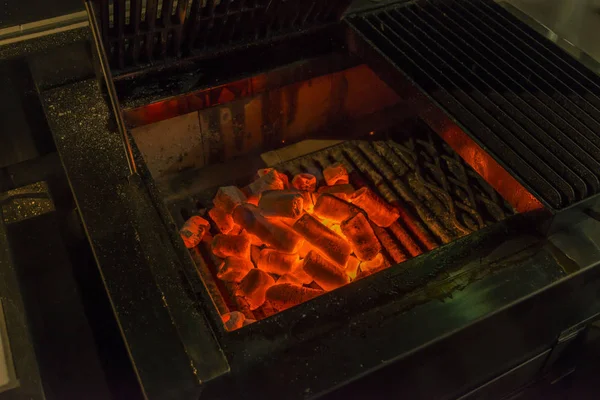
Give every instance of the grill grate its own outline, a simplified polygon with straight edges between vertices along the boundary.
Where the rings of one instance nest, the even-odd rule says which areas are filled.
[[[548,206],[555,210],[563,209],[600,192],[600,78],[490,0],[474,2],[457,0],[449,1],[426,0],[395,8],[388,8],[350,18],[349,24],[369,41],[465,127],[468,134],[485,149],[529,190]]]
[[[98,16],[105,48],[112,67],[121,69],[171,57],[186,56],[198,51],[206,52],[217,51],[233,45],[264,40],[288,33],[300,31],[339,19],[351,0],[297,0],[293,1],[287,0],[91,0],[98,6]]]
[[[296,174],[306,172],[316,176],[320,185],[323,181],[322,171],[329,165],[340,162],[344,164],[349,172],[350,182],[356,189],[367,185],[389,203],[398,205],[401,214],[400,219],[386,229],[373,226],[376,234],[382,244],[384,257],[388,265],[397,264],[513,215],[514,211],[489,184],[470,167],[440,138],[423,123],[416,121],[406,121],[402,129],[395,129],[384,135],[394,140],[352,140],[275,165],[276,170],[287,174],[290,179]],[[192,251],[192,256],[214,299],[223,298],[215,302],[222,313],[235,310],[243,311],[250,319],[260,319],[273,313],[268,307],[251,312],[232,295],[236,288],[235,284],[226,284],[215,278],[219,260],[212,255],[209,246],[202,245]],[[173,215],[180,215],[179,224],[194,214],[204,214],[212,205],[212,200],[217,188],[211,188],[198,193],[190,199],[169,205]],[[219,232],[213,226],[212,233]]]

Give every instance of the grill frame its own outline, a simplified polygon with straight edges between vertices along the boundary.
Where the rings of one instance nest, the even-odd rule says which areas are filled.
[[[598,182],[600,174],[596,147],[582,145],[593,132],[575,118],[573,106],[568,113],[559,114],[571,100],[557,90],[556,100],[540,90],[536,92],[527,79],[513,79],[506,71],[510,69],[514,75],[521,73],[508,64],[506,69],[495,68],[494,72],[488,72],[493,67],[490,60],[503,62],[481,43],[481,38],[484,34],[474,35],[472,31],[483,27],[472,28],[473,20],[459,20],[459,9],[483,9],[517,26],[519,34],[536,44],[538,50],[578,75],[568,78],[593,79],[597,83],[600,79],[561,50],[551,44],[499,6],[490,1],[473,2],[427,0],[385,7],[368,12],[350,16],[345,20],[349,26],[351,42],[356,48],[365,46],[357,42],[367,41],[368,45],[386,47],[373,52],[376,58],[384,57],[384,61],[377,61],[376,71],[391,77],[404,75],[432,101],[443,109],[479,145],[544,204],[554,214],[560,211],[583,209],[599,201]],[[580,105],[584,98],[560,82],[561,89],[568,90],[572,98]],[[508,145],[507,139],[520,146],[521,155]],[[541,64],[537,73],[548,76],[547,65]],[[435,49],[431,31],[444,46]],[[584,107],[597,116],[598,109],[591,103]],[[534,152],[547,161],[533,163]],[[540,143],[537,147],[525,146],[523,140]],[[507,44],[515,47],[528,46],[514,40]],[[571,177],[567,180],[564,175],[557,180],[558,171]],[[483,62],[487,62],[486,68],[475,68]],[[586,88],[580,87],[586,96],[591,96]],[[598,104],[599,97],[593,94],[594,104]],[[562,196],[557,190],[562,180]],[[563,201],[568,190],[570,201]],[[523,68],[532,68],[533,60]],[[552,88],[548,83],[544,83],[548,92]],[[589,124],[597,125],[599,120],[592,120]],[[593,136],[592,140],[599,141],[600,136]],[[579,188],[579,195],[575,196],[575,187]],[[553,136],[547,134],[544,128],[549,129]],[[418,47],[414,43],[430,45]],[[529,85],[529,93],[522,87]],[[378,16],[386,21],[377,20]]]
[[[301,307],[289,311],[285,318],[273,318],[265,324],[237,334],[225,335],[214,321],[200,331],[189,324],[214,319],[207,297],[187,309],[172,299],[194,298],[184,277],[164,280],[164,272],[179,271],[180,264],[193,273],[193,266],[176,233],[176,228],[162,213],[162,206],[142,165],[140,175],[129,176],[117,133],[111,120],[115,117],[107,107],[98,108],[94,115],[78,109],[90,118],[81,121],[73,111],[73,98],[94,99],[103,104],[101,91],[94,80],[87,80],[85,86],[70,83],[43,94],[47,115],[84,222],[90,240],[142,386],[148,398],[176,397],[197,399],[202,396],[236,394],[265,393],[265,381],[273,381],[276,386],[266,388],[274,395],[281,395],[281,390],[293,391],[296,397],[311,397],[374,372],[385,371],[385,383],[392,384],[398,393],[427,393],[434,397],[465,393],[465,385],[486,380],[511,362],[554,342],[560,330],[580,321],[591,308],[599,276],[598,268],[589,267],[569,279],[556,279],[546,272],[561,267],[561,263],[543,252],[529,259],[507,259],[516,249],[501,247],[509,236],[520,243],[531,238],[531,219],[515,219],[435,252],[436,258],[413,260],[411,267],[428,275],[432,268],[446,268],[444,272],[453,273],[452,267],[464,261],[464,251],[496,255],[495,267],[517,267],[479,285],[479,290],[466,289],[460,293],[471,296],[471,302],[462,303],[453,299],[430,303],[428,310],[414,309],[407,313],[398,300],[406,288],[403,283],[414,284],[415,275],[399,276],[392,272],[378,274],[364,280],[365,285],[353,286],[314,303],[313,308]],[[223,348],[229,358],[219,379],[202,380],[204,368],[212,366],[206,354]],[[493,293],[491,310],[476,317],[452,319],[453,311],[478,308],[485,293]],[[166,263],[144,255],[138,248],[141,241],[146,251],[169,247]],[[201,343],[180,342],[182,326],[192,339],[215,339],[219,343],[203,348]],[[151,194],[134,200],[122,190],[131,186]],[[115,214],[134,228],[121,233],[121,224],[112,222]],[[419,388],[424,375],[441,384]],[[372,387],[371,395],[378,395],[390,387],[382,384]],[[156,240],[155,232],[170,233],[170,240]],[[446,368],[457,360],[465,360],[464,368]],[[199,357],[202,368],[190,366],[190,357]],[[343,312],[332,321],[322,322],[337,311]],[[135,228],[146,234],[144,239],[136,238]],[[378,292],[376,297],[364,297],[372,288]],[[524,338],[522,332],[529,329],[537,333]],[[133,213],[140,204],[144,206],[143,213]],[[367,349],[363,356],[355,351],[357,347]],[[191,312],[192,318],[182,317],[181,311]],[[353,291],[352,302],[344,301]],[[505,348],[498,343],[510,343],[511,347]],[[358,314],[348,316],[350,308]],[[448,260],[442,266],[438,259]],[[163,342],[170,346],[155,346]]]

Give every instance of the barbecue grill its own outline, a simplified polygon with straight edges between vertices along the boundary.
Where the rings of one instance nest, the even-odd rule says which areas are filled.
[[[598,267],[600,164],[600,78],[493,1],[426,0],[369,2],[286,0],[99,0],[88,2],[90,71],[40,88],[46,115],[140,385],[148,398],[221,398],[265,396],[275,398],[378,396],[399,393],[439,398],[475,397],[488,393],[509,394],[550,369],[578,335],[600,313]],[[352,196],[342,199],[360,207],[380,247],[377,270],[368,271],[366,261],[342,286],[330,291],[319,277],[298,284],[312,298],[281,305],[267,294],[266,300],[238,294],[245,284],[221,279],[221,260],[207,241],[186,248],[178,231],[190,217],[200,216],[210,221],[209,236],[225,231],[210,214],[220,187],[235,187],[244,191],[266,173],[290,181],[301,173],[314,176],[318,190],[331,190],[326,171],[341,166],[353,191],[367,191],[395,216],[392,224],[382,224]],[[322,254],[333,256],[329,248],[316,243],[315,233],[301,236]],[[297,221],[279,228],[278,232],[300,231]],[[231,328],[233,313],[247,322]],[[264,279],[275,281],[285,274],[269,272]]]

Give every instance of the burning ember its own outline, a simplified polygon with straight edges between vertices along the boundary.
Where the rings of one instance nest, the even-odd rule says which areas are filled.
[[[337,288],[407,258],[383,228],[392,226],[402,213],[366,187],[356,188],[350,184],[348,171],[342,162],[323,169],[323,184],[319,188],[317,176],[302,172],[290,178],[276,169],[259,169],[255,180],[243,188],[232,186],[220,187],[213,200],[214,207],[207,214],[215,229],[210,248],[214,256],[221,260],[216,275],[227,287],[242,309],[222,315],[227,330],[235,330],[254,321],[254,314],[244,313],[244,309],[252,311],[267,308],[271,314],[305,302],[323,293]],[[187,248],[195,247],[209,236],[210,222],[199,216],[192,216],[180,231]],[[383,248],[387,249],[391,262],[381,252]]]
[[[208,267],[223,297],[222,318],[225,328],[231,331],[312,299],[322,294],[412,258],[503,218],[512,211],[503,205],[503,200],[480,178],[468,171],[459,157],[438,144],[432,135],[425,140],[414,141],[411,137],[402,142],[349,142],[303,159],[281,165],[281,169],[267,168],[259,170],[252,181],[245,187],[228,186],[219,188],[213,199],[213,208],[187,220],[180,232],[185,245],[197,254],[199,243],[205,243],[212,259]]]

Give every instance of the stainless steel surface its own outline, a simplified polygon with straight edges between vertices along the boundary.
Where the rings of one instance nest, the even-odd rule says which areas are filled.
[[[588,54],[595,61],[600,62],[600,43],[598,39],[600,32],[600,0],[507,0],[498,2],[504,5],[512,6],[546,28],[545,32],[538,27],[532,26],[549,38],[578,58],[585,59]],[[599,68],[594,68],[596,72],[600,72]]]

